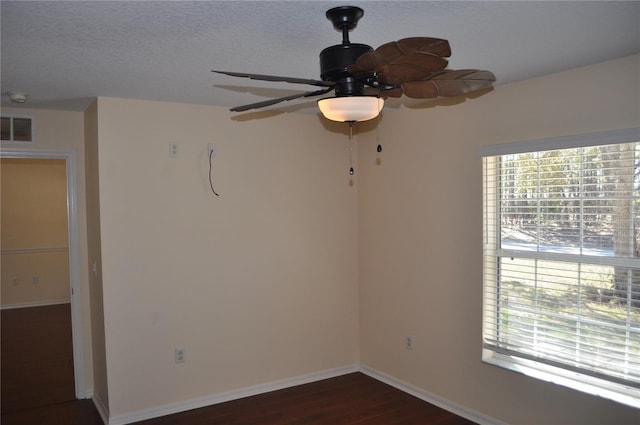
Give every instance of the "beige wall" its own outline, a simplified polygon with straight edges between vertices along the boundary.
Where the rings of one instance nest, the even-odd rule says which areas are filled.
[[[28,109],[30,108],[2,108],[2,113],[10,113],[34,116],[36,141],[34,145],[19,147],[26,150],[56,150],[73,151],[75,155],[76,167],[76,186],[77,234],[79,254],[79,284],[80,288],[83,343],[85,388],[90,396],[93,386],[93,380],[91,344],[91,329],[88,279],[86,219],[84,172],[84,141],[83,112],[78,112]],[[15,148],[19,146],[12,145],[6,147]]]
[[[172,403],[358,363],[357,188],[348,176],[348,142],[342,125],[339,132],[324,129],[318,116],[281,115],[238,122],[224,108],[107,98],[97,99],[100,225],[109,414],[117,416]],[[218,145],[212,175],[218,198],[208,188],[207,143]],[[186,349],[186,364],[174,364],[174,347]],[[169,141],[178,143],[178,157],[169,158]]]
[[[489,94],[457,105],[439,106],[437,102],[401,111],[386,110],[378,136],[374,131],[362,136],[359,144],[360,184],[359,198],[361,363],[463,406],[512,424],[640,424],[640,411],[481,363],[482,274],[482,209],[481,162],[477,153],[479,146],[640,126],[640,55],[617,60],[518,83],[498,86]],[[408,334],[414,337],[414,350],[405,350],[404,339]],[[385,147],[381,156],[375,153],[376,136]]]
[[[65,160],[55,159],[35,159],[3,158],[0,165],[1,177],[1,229],[2,263],[1,300],[3,308],[69,302],[70,296],[67,213],[66,206],[67,193]]]
[[[491,144],[640,126],[638,56],[496,88],[492,93],[458,105],[439,106],[438,102],[401,111],[388,107],[377,132],[371,124],[357,127],[358,175],[348,178],[348,144],[344,126],[322,123],[317,116],[255,114],[243,121],[216,107],[101,98],[84,114],[73,112],[16,110],[37,116],[38,149],[72,149],[77,152],[79,233],[84,311],[86,345],[88,368],[95,363],[95,392],[112,417],[146,409],[359,362],[465,407],[513,424],[637,423],[639,411],[481,363],[481,196],[479,147]],[[206,144],[218,144],[213,173],[218,199],[208,189]],[[186,348],[186,364],[174,364],[174,347]],[[179,157],[169,158],[169,141],[178,142]],[[414,350],[404,349],[405,335],[414,336]],[[378,137],[384,148],[381,156],[375,152]],[[95,260],[96,274],[89,272]]]
[[[85,154],[86,210],[87,232],[87,255],[90,272],[88,278],[91,295],[90,302],[92,333],[93,370],[94,382],[94,399],[102,414],[107,417],[109,407],[106,356],[106,347],[104,321],[104,313],[102,283],[102,268],[100,238],[99,184],[98,131],[98,117],[97,100],[85,111],[84,118]]]

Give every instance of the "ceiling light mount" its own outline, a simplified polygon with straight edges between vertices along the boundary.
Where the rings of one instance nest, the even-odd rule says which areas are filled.
[[[356,27],[359,20],[363,16],[364,12],[361,8],[353,6],[343,6],[330,9],[326,12],[326,16],[332,23],[335,29],[342,32],[343,36],[343,44],[350,44],[349,39],[348,32],[352,30]]]

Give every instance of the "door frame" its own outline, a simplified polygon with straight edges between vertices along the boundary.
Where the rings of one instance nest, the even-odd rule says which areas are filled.
[[[77,199],[76,156],[73,150],[49,150],[4,148],[0,149],[0,158],[35,159],[64,159],[66,164],[66,185],[68,233],[70,290],[74,373],[76,399],[89,398],[86,392],[84,364],[85,365],[83,341],[82,304],[80,281],[80,269],[77,214]]]

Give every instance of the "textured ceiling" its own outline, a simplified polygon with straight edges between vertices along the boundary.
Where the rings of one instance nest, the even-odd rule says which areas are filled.
[[[453,53],[449,63],[452,69],[470,68],[487,69],[495,74],[499,85],[612,59],[640,52],[640,2],[464,1],[362,1],[346,2],[324,1],[121,1],[44,1],[4,1],[0,2],[1,24],[1,92],[17,91],[29,93],[27,107],[55,109],[82,110],[97,96],[148,99],[230,107],[308,90],[310,86],[263,82],[213,74],[212,69],[319,79],[318,53],[324,48],[341,42],[341,35],[325,17],[326,10],[335,6],[354,5],[362,7],[366,13],[350,36],[352,42],[369,44],[374,48],[386,42],[410,36],[427,36],[449,39]],[[270,107],[280,111],[315,112],[315,100],[301,99]],[[390,107],[401,107],[408,100],[400,100]],[[10,105],[6,96],[2,95],[2,105]]]

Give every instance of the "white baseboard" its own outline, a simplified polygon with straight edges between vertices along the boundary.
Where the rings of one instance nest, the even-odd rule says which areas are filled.
[[[360,371],[358,364],[354,364],[338,368],[312,373],[244,388],[237,390],[229,391],[184,401],[173,403],[125,414],[112,416],[105,423],[109,425],[122,425],[163,416],[212,405],[260,394],[330,378]],[[100,406],[96,405],[104,420],[105,415],[100,411]],[[97,403],[96,398],[93,403]]]
[[[91,398],[104,424],[109,425],[108,412],[104,403],[100,397],[94,394]]]
[[[70,299],[63,299],[61,300],[49,300],[32,302],[15,304],[3,305],[0,308],[1,310],[5,310],[22,308],[39,307],[55,305],[64,304],[70,304]]]
[[[506,423],[459,405],[415,386],[367,366],[354,364],[342,367],[298,376],[235,390],[168,404],[125,414],[112,416],[107,421],[107,412],[103,403],[97,396],[92,399],[105,424],[112,425],[123,425],[226,402],[321,380],[356,372],[361,372],[377,380],[392,386],[400,390],[471,421],[481,425],[507,425]]]
[[[481,425],[507,425],[506,423],[459,405],[422,389],[365,365],[360,365],[359,371],[375,379],[385,383],[432,404],[471,421]]]

